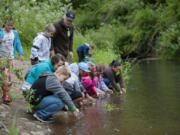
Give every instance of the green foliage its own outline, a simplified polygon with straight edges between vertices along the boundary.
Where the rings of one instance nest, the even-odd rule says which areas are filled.
[[[168,59],[173,58],[180,58],[180,30],[179,32],[180,27],[180,23],[176,23],[172,25],[167,29],[167,30],[161,33],[161,38],[160,36],[159,42],[160,46],[159,51],[162,56]]]
[[[105,111],[109,112],[115,110],[119,110],[119,108],[114,104],[109,104],[105,102],[104,103],[104,107]]]
[[[101,48],[108,48],[113,46],[114,51],[117,55],[121,55],[123,58],[134,57],[146,57],[154,55],[158,52],[162,55],[167,55],[163,50],[162,54],[158,49],[162,43],[162,39],[164,35],[163,33],[168,30],[170,26],[179,22],[180,16],[180,2],[177,0],[150,0],[152,1],[144,0],[100,0],[96,1],[88,1],[81,3],[80,8],[76,9],[77,12],[76,25],[80,31],[81,30],[86,34],[90,34],[92,39],[97,46]],[[165,42],[163,39],[163,44],[168,44],[169,41]],[[171,52],[169,57],[173,57],[172,56]],[[172,55],[175,57],[178,55]]]
[[[54,7],[56,2],[56,0],[52,0],[54,1],[51,1],[51,4],[45,3],[40,4],[37,6],[32,7],[27,9],[27,7],[25,6],[20,8],[18,13],[23,13],[19,18],[18,22],[17,20],[15,26],[19,33],[23,46],[27,47],[31,47],[32,46],[32,42],[37,33],[43,31],[46,24],[51,23],[62,17],[63,17],[64,13],[67,9],[67,7],[61,7],[63,6],[59,1],[58,3],[54,9],[51,8]],[[54,6],[53,4],[54,2]],[[58,7],[60,8],[57,8]]]
[[[1,58],[0,63],[0,70],[1,68],[0,73],[0,86],[1,88],[4,84],[8,83],[6,79],[7,72],[8,73],[14,73],[16,77],[20,80],[22,80],[22,71],[19,69],[14,69],[11,64],[10,60],[9,60],[5,58]],[[6,71],[5,69],[6,67]]]
[[[19,130],[20,129],[16,128],[16,117],[14,115],[11,126],[9,130],[9,135],[19,135]]]
[[[105,25],[103,26],[97,30],[92,29],[92,30],[87,31],[86,34],[89,35],[90,39],[92,39],[94,43],[98,49],[111,49],[113,48],[113,44],[115,39],[114,34],[114,32],[116,29],[117,28],[112,25]]]
[[[137,0],[114,0],[108,1],[106,0],[106,2],[101,9],[101,10],[104,15],[104,21],[110,23],[112,23],[120,21],[123,23],[125,23],[127,21],[128,17],[128,15],[131,15],[133,11],[138,9],[141,8],[141,7],[143,3],[141,1]]]
[[[2,126],[8,134],[9,135],[19,135],[19,130],[20,129],[16,128],[16,116],[14,116],[12,121],[10,129],[7,128],[5,124],[4,126],[4,124],[1,120],[0,122],[0,126]]]
[[[20,98],[22,96],[20,94],[16,94],[11,92],[12,91],[8,91],[8,95],[10,102],[12,102],[16,99]]]
[[[132,39],[132,43],[135,47],[135,50],[134,50],[138,55],[139,56],[143,55],[148,56],[148,54],[152,52],[153,47],[155,46],[156,36],[158,33],[158,31],[156,31],[158,19],[158,12],[155,11],[149,7],[144,8],[146,9],[139,10],[134,12],[134,19],[131,21],[133,21],[133,25],[134,27],[132,29],[133,35]]]
[[[38,3],[32,0],[11,0],[5,1],[7,0],[2,0],[3,5],[2,3],[0,6],[1,11],[0,13],[0,17],[5,19],[6,21],[7,17],[6,16],[13,18],[13,19],[15,23],[15,27],[19,34],[25,53],[24,53],[26,58],[30,58],[29,57],[30,52],[26,52],[27,50],[30,51],[30,49],[32,45],[33,40],[38,32],[42,32],[44,29],[45,25],[49,24],[47,23],[52,23],[57,20],[63,17],[64,13],[71,7],[71,4],[64,5],[60,2],[57,0],[47,0],[43,2]],[[0,25],[2,25],[4,20],[0,20]]]
[[[83,32],[87,30],[92,28],[94,29],[98,29],[101,25],[102,19],[103,21],[103,16],[102,16],[100,11],[102,6],[105,2],[107,0],[91,0],[86,3],[82,4],[76,11],[77,15],[76,13],[76,18],[77,18],[75,22],[75,25],[83,31]]]
[[[0,88],[4,87],[5,83],[6,84],[12,83],[7,80],[7,75],[8,73],[12,73],[16,75],[14,76],[18,78],[17,79],[21,80],[23,79],[22,76],[22,70],[20,69],[14,69],[11,64],[10,60],[3,58],[1,58],[0,63],[0,70],[1,68],[0,73]],[[10,91],[8,91],[8,95],[11,102],[19,96],[18,94],[12,94],[12,92]],[[12,84],[13,82],[13,84],[17,82],[13,81]],[[1,96],[1,91],[0,94]]]
[[[96,45],[97,48],[108,48],[113,49],[116,54],[125,58],[132,57],[145,57],[157,54],[157,48],[160,48],[164,34],[163,33],[168,31],[169,27],[179,22],[180,16],[180,4],[179,0],[111,0],[93,0],[89,1],[85,0],[84,1],[76,0],[63,0],[60,2],[57,0],[39,0],[35,1],[31,0],[2,0],[0,7],[1,10],[0,15],[1,19],[0,24],[2,25],[4,19],[11,18],[15,19],[15,26],[20,36],[24,50],[28,55],[24,57],[29,57],[29,51],[32,45],[32,42],[37,33],[43,31],[44,26],[49,23],[51,23],[60,18],[63,17],[65,11],[71,9],[71,5],[75,10],[76,16],[75,25],[78,31],[82,33],[85,38],[89,40]],[[167,43],[163,40],[163,44],[169,44],[167,39]],[[169,58],[177,55],[170,54]],[[166,55],[168,54],[163,52],[161,55]],[[80,44],[74,45],[76,46]]]
[[[94,52],[95,54],[92,59],[93,61],[94,59],[95,63],[102,62],[105,64],[109,64],[112,60],[117,58],[117,57],[114,53],[112,49],[110,47],[108,48],[109,47],[98,49],[100,48],[97,43],[96,40],[97,42],[96,38],[92,38],[93,35],[90,32],[84,35],[83,35],[80,33],[76,31],[74,38],[74,45],[73,49],[74,47],[73,54],[74,52],[74,57],[73,61],[70,62],[77,62],[78,60],[78,58],[76,50],[78,46],[84,44],[84,43],[93,44],[95,45],[95,49],[90,52]],[[110,42],[106,42],[110,44]]]
[[[32,90],[26,90],[26,94],[25,92],[26,96],[26,100],[28,104],[27,108],[27,112],[31,112],[32,113],[33,112],[33,108],[36,107],[30,103],[34,100],[34,92],[36,91]]]
[[[128,83],[130,79],[130,74],[132,70],[132,63],[128,62],[123,62],[121,68],[123,75],[123,79],[125,83],[125,86],[128,86]]]
[[[93,12],[85,11],[77,11],[80,13],[76,15],[76,18],[80,18],[76,20],[75,24],[79,29],[80,27],[82,31],[84,31],[88,29],[95,28],[99,28],[100,24],[99,16],[94,14]]]
[[[122,25],[117,26],[116,24],[116,26],[114,37],[115,41],[114,39],[113,49],[114,47],[114,52],[119,56],[126,54],[129,54],[136,49],[136,47],[133,43],[132,39],[133,37],[132,30],[127,29],[124,25],[120,24]]]

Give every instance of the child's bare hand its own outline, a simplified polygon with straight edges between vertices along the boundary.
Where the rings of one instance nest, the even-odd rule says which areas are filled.
[[[119,95],[122,95],[123,94],[122,89],[119,93]]]
[[[81,93],[83,98],[85,98],[85,95],[82,91]]]
[[[121,91],[125,93],[126,95],[126,89],[125,88],[121,88]]]
[[[74,116],[76,116],[77,117],[79,113],[79,109],[77,109],[73,112]]]
[[[90,100],[91,102],[95,103],[96,101],[97,100],[92,97]]]
[[[99,97],[103,97],[105,94],[106,93],[102,91],[99,95],[101,96]]]
[[[113,94],[113,92],[110,88],[108,91],[109,94]]]

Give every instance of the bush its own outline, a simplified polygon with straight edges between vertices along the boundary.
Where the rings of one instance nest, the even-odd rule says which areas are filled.
[[[112,25],[106,25],[102,26],[100,29],[96,30],[93,30],[93,29],[86,32],[86,35],[89,35],[90,39],[91,38],[98,49],[112,49],[113,47],[113,45],[115,38],[114,34],[116,27],[115,27]]]
[[[45,25],[52,23],[57,20],[63,17],[64,13],[69,9],[71,5],[64,5],[60,2],[57,0],[47,0],[46,2],[38,3],[30,1],[23,1],[13,0],[15,1],[9,0],[10,2],[6,4],[2,5],[4,6],[6,5],[12,7],[8,10],[4,9],[1,9],[3,14],[0,14],[4,19],[6,17],[3,17],[7,15],[13,17],[15,21],[15,27],[19,34],[21,41],[23,47],[26,53],[26,58],[28,57],[27,54],[31,54],[29,53],[31,52],[27,52],[27,47],[29,51],[31,50],[29,48],[31,48],[33,40],[38,32],[42,32],[44,29]],[[1,19],[0,24],[2,24],[2,20]]]
[[[136,47],[132,42],[133,37],[132,30],[128,29],[123,25],[122,24],[118,26],[116,26],[115,34],[113,35],[115,36],[114,47],[115,53],[120,56],[122,55],[124,58],[125,53],[127,55],[133,52],[136,48]]]
[[[114,53],[112,49],[107,47],[108,48],[103,48],[99,49],[98,45],[96,44],[96,40],[95,40],[90,36],[98,34],[95,32],[88,33],[84,35],[83,35],[80,33],[76,31],[74,38],[74,51],[73,49],[74,57],[73,62],[78,61],[78,58],[76,50],[79,45],[81,45],[85,43],[91,44],[95,44],[95,46],[96,46],[94,50],[91,51],[95,53],[95,54],[92,59],[93,61],[94,59],[95,63],[102,62],[105,64],[109,64],[112,60],[117,58],[117,57]],[[102,41],[100,38],[99,41]]]
[[[161,37],[159,39],[159,43],[160,47],[159,50],[158,50],[162,57],[167,59],[176,58],[180,58],[180,31],[179,32],[180,26],[180,22],[179,22],[177,23],[176,23],[172,25],[165,31],[161,33]]]
[[[134,49],[136,50],[134,50],[137,55],[141,57],[142,56],[147,56],[147,55],[152,53],[153,49],[155,46],[156,36],[157,36],[159,31],[157,31],[158,21],[159,12],[156,11],[149,7],[144,8],[146,9],[142,9],[134,12],[134,17],[132,21],[134,27],[132,28],[133,34],[133,38],[132,40],[134,47],[135,45]]]

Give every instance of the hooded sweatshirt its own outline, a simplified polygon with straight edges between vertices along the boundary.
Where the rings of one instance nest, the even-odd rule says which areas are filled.
[[[69,95],[63,87],[62,85],[54,74],[55,73],[45,72],[44,71],[34,83],[31,88],[32,88],[32,91],[34,91],[33,101],[32,99],[31,104],[36,105],[37,105],[41,102],[44,97],[55,94],[59,96],[59,97],[68,107],[72,112],[76,110],[76,108],[73,102],[72,101],[71,97]]]
[[[31,49],[31,53],[30,57],[31,59],[35,59],[35,58],[41,61],[44,60],[49,60],[50,56],[51,39],[51,38],[46,37],[43,32],[39,32],[33,41],[33,45]]]
[[[11,53],[12,55],[11,54],[11,58],[16,58],[16,51],[17,51],[19,56],[23,56],[23,52],[20,39],[18,34],[16,30],[12,30],[14,37],[13,45],[13,49]],[[5,35],[2,28],[0,28],[0,39],[4,39],[5,37],[4,38]],[[0,53],[3,52],[7,52],[5,47],[4,49],[1,45],[0,43],[1,48],[0,46]],[[12,53],[13,52],[13,55]]]
[[[30,88],[35,81],[37,80],[41,73],[46,72],[54,72],[55,70],[51,62],[52,61],[42,61],[44,62],[39,62],[41,63],[37,64],[31,68],[28,75],[27,76],[27,77],[22,86],[22,90],[25,91],[28,89],[30,89]]]

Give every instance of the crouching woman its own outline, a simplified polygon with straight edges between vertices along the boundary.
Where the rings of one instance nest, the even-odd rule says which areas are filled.
[[[79,113],[79,111],[76,107],[72,101],[71,97],[69,95],[63,87],[62,84],[64,81],[70,77],[70,72],[67,66],[61,66],[53,73],[46,72],[42,73],[38,79],[36,80],[32,86],[30,91],[34,91],[29,93],[33,93],[33,96],[29,96],[33,99],[29,102],[34,106],[35,106],[36,111],[35,112],[33,115],[36,119],[42,122],[49,123],[53,122],[52,121],[52,115],[59,111],[59,110],[63,109],[65,104],[69,107],[69,111],[70,109],[76,117]]]

